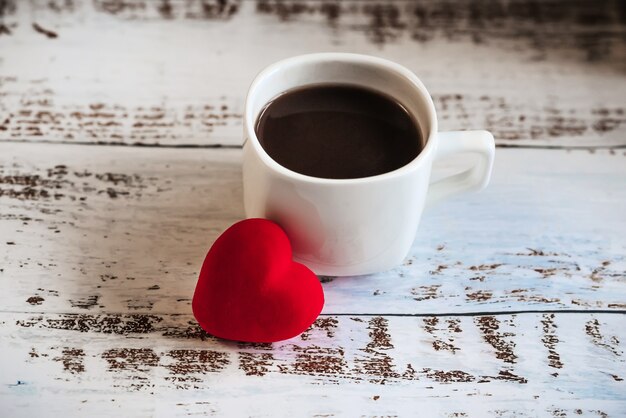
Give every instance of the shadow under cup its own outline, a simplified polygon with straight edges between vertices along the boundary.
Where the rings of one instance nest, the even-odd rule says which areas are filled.
[[[365,274],[388,269],[402,262],[409,250],[415,236],[428,186],[433,149],[432,134],[437,128],[434,106],[426,89],[413,73],[401,66],[382,59],[354,54],[336,54],[331,53],[300,56],[273,64],[260,73],[251,85],[246,102],[244,121],[244,203],[247,218],[260,217],[275,221],[285,230],[291,242],[295,260],[305,264],[318,274],[339,276]],[[255,133],[255,124],[263,108],[277,96],[289,90],[317,84],[338,84],[358,86],[379,91],[402,104],[417,123],[424,145],[420,154],[409,163],[395,170],[374,176],[350,179],[332,179],[307,176],[287,169],[272,159],[263,148]]]

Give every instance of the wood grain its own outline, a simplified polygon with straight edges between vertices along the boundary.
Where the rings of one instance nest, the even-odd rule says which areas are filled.
[[[0,401],[9,406],[6,413],[54,416],[72,414],[107,416],[119,409],[130,415],[307,416],[411,416],[426,404],[429,416],[499,417],[504,416],[620,416],[626,405],[624,394],[624,341],[626,337],[622,314],[537,314],[439,318],[323,316],[302,336],[276,344],[237,344],[216,340],[199,330],[191,315],[37,315],[0,313],[0,338],[7,343],[0,358]],[[24,402],[34,396],[40,400],[36,403]]]
[[[215,238],[230,225],[243,217],[240,150],[200,150],[17,144],[0,144],[0,255],[3,301],[0,311],[63,313],[190,313],[190,297],[204,256]],[[626,309],[626,226],[625,156],[621,153],[576,151],[503,149],[498,152],[492,185],[484,192],[445,202],[424,216],[415,244],[404,265],[384,273],[357,278],[323,278],[327,299],[324,313],[420,314],[559,309]],[[435,175],[451,169],[441,165]]]
[[[349,51],[377,55],[397,61],[415,71],[431,90],[438,110],[442,130],[489,128],[502,146],[562,146],[606,147],[625,146],[626,40],[623,6],[614,0],[595,4],[583,1],[495,1],[485,4],[477,0],[436,2],[384,1],[232,1],[55,0],[26,2],[4,1],[1,8],[0,58],[0,140],[188,146],[240,145],[243,99],[254,74],[273,61],[297,54],[324,51]]]

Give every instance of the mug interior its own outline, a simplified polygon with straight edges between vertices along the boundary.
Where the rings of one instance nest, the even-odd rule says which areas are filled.
[[[324,53],[298,56],[278,62],[268,67],[259,74],[250,88],[247,99],[245,113],[245,123],[248,137],[261,154],[285,170],[291,171],[275,162],[263,149],[256,135],[255,128],[257,120],[261,112],[270,101],[282,93],[295,88],[319,84],[340,84],[361,86],[381,92],[392,97],[404,106],[418,124],[424,148],[416,158],[406,165],[396,170],[373,177],[385,176],[412,165],[432,148],[432,133],[437,131],[434,105],[427,91],[419,79],[409,70],[390,61],[365,55],[342,53]],[[348,181],[356,179],[331,179],[335,181]]]

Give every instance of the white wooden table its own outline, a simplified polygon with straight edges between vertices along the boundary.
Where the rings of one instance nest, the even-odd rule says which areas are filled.
[[[1,0],[0,5],[0,416],[277,416],[626,417],[626,25],[621,2],[495,0],[396,1]],[[387,57],[414,70],[433,93],[442,129],[489,128],[499,144],[492,184],[486,191],[446,202],[425,215],[411,254],[403,266],[382,274],[356,278],[323,278],[327,306],[313,327],[298,338],[275,344],[236,344],[213,339],[196,325],[189,305],[202,259],[215,238],[228,226],[243,217],[240,174],[242,101],[255,72],[279,58],[313,51],[351,51]]]

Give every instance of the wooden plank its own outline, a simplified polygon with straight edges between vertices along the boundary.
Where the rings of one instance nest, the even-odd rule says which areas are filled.
[[[216,0],[156,1],[134,0],[42,0],[19,2],[8,0],[0,8],[0,140],[179,145],[239,145],[241,141],[241,112],[246,89],[257,71],[280,58],[309,52],[348,51],[378,55],[401,63],[417,73],[432,91],[443,130],[485,128],[492,131],[501,146],[626,146],[624,96],[626,92],[626,29],[620,2],[609,1],[598,4],[580,0],[543,2],[458,0],[442,2],[378,1],[256,1]]]
[[[239,149],[206,149],[200,150],[101,146],[12,144],[0,143],[0,289],[4,299],[0,311],[60,313],[189,313],[191,296],[204,255],[218,234],[243,216]],[[626,190],[623,186],[626,170],[623,153],[551,150],[517,150],[499,149],[492,183],[485,192],[449,200],[425,214],[413,248],[405,264],[385,273],[355,278],[323,278],[326,295],[325,313],[388,314],[490,312],[557,309],[626,309]],[[437,176],[451,167],[439,166]]]
[[[620,417],[626,407],[624,344],[626,337],[623,314],[536,314],[437,318],[324,316],[301,337],[275,344],[241,344],[218,341],[201,332],[190,315],[40,315],[4,313],[0,315],[0,339],[4,351],[0,359],[0,402],[8,416],[57,416],[72,415],[109,416],[117,411],[127,415],[181,416],[186,415],[259,416],[414,416],[418,410],[426,410],[429,416],[456,417],[561,416]]]

